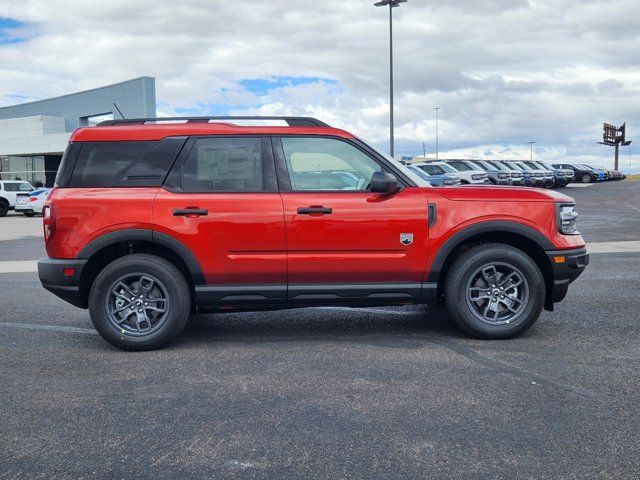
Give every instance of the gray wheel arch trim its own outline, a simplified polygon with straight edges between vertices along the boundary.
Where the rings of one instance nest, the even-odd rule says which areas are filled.
[[[540,247],[542,251],[552,250],[556,248],[547,237],[531,227],[514,221],[488,221],[474,224],[467,227],[458,232],[452,237],[448,239],[436,254],[428,275],[428,282],[438,282],[443,267],[450,253],[464,241],[476,235],[486,233],[513,233],[524,237],[534,242]]]
[[[111,245],[125,241],[143,241],[158,244],[171,250],[184,262],[188,269],[195,285],[205,285],[205,280],[204,275],[201,267],[195,256],[186,246],[176,239],[169,235],[148,229],[124,229],[105,234],[95,239],[85,246],[76,258],[83,259],[88,259],[97,252],[102,249]]]

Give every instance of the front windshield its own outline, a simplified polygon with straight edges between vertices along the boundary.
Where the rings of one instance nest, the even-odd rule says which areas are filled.
[[[520,169],[527,171],[532,170],[534,169],[530,167],[524,163],[520,162],[514,162],[514,164],[520,167],[522,168]]]
[[[525,168],[518,164],[514,162],[505,163],[503,162],[502,164],[514,170],[518,170],[523,171],[525,170]]]
[[[365,142],[368,146],[391,163],[413,181],[417,186],[421,187],[432,186],[429,182],[422,178],[420,176],[405,165],[395,159],[380,149],[375,147],[371,143]]]
[[[488,163],[493,166],[493,167],[503,171],[507,171],[512,170],[506,165],[502,164],[499,162],[486,162]]]
[[[448,173],[452,173],[453,174],[458,175],[459,173],[456,169],[445,163],[438,163],[434,165],[436,165],[438,166],[444,170]]]

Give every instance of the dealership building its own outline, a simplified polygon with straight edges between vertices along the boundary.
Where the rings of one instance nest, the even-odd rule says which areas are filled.
[[[80,126],[90,126],[104,120],[123,118],[156,117],[155,79],[151,77],[141,77],[119,83],[53,98],[10,106],[0,107],[0,180],[25,180],[36,186],[52,186],[63,154],[72,132]]]

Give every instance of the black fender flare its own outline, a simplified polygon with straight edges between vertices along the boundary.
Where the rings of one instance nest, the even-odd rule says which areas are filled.
[[[455,234],[445,242],[435,255],[435,257],[428,275],[428,282],[438,282],[441,273],[445,263],[452,251],[468,239],[474,236],[485,233],[512,233],[522,236],[535,243],[544,251],[556,248],[550,240],[542,234],[533,228],[518,222],[512,221],[497,220],[493,221],[480,222],[464,228]]]
[[[177,255],[184,263],[189,271],[192,280],[195,285],[203,285],[206,283],[202,269],[198,261],[191,251],[181,242],[169,235],[148,229],[122,229],[105,234],[93,240],[82,249],[76,258],[83,259],[89,259],[96,253],[104,248],[117,243],[132,241],[143,241],[157,244],[169,249]]]

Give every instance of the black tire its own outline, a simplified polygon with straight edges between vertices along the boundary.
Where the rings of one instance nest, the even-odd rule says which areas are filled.
[[[445,279],[444,292],[447,309],[454,322],[462,329],[475,337],[489,339],[497,339],[510,338],[521,334],[533,325],[540,315],[544,304],[545,286],[544,279],[538,267],[530,257],[522,251],[506,244],[492,243],[474,247],[466,251],[457,258],[451,266]],[[509,267],[524,278],[523,287],[518,289],[514,287],[508,288],[503,292],[494,293],[498,288],[487,288],[493,296],[487,297],[486,303],[482,300],[468,301],[468,290],[479,290],[478,287],[468,287],[478,275],[478,270],[493,265],[502,270],[508,272]],[[499,309],[504,309],[505,317],[501,322],[497,312],[495,322],[479,318],[488,311],[482,311],[492,300]],[[512,301],[508,295],[506,300],[500,300],[509,290],[514,297],[519,295],[523,296],[522,301]],[[511,313],[504,304],[498,303],[506,301],[517,306],[518,313]],[[502,281],[506,278],[505,274],[499,272],[494,277]],[[484,279],[484,270],[480,274],[482,282]],[[495,286],[500,287],[500,281]],[[509,314],[514,317],[509,319]]]
[[[584,173],[586,174],[581,175],[580,179],[582,183],[590,183],[593,181],[591,175]]]
[[[5,217],[7,214],[9,210],[9,203],[5,200],[0,200],[0,217]]]
[[[162,347],[176,337],[183,329],[188,319],[191,307],[191,294],[189,286],[179,269],[172,263],[158,256],[146,254],[133,254],[116,259],[105,267],[97,276],[91,288],[88,302],[91,319],[96,329],[106,341],[123,350],[150,350]],[[142,304],[126,309],[123,315],[129,315],[130,320],[116,326],[115,316],[108,313],[110,302],[115,301],[114,310],[118,307],[117,302],[134,305],[133,299],[138,303],[137,294],[152,295],[155,291],[156,304],[144,308]],[[156,289],[147,293],[142,284],[143,280],[139,280],[137,290],[134,282],[128,290],[121,289],[118,295],[112,292],[118,281],[126,282],[137,277],[155,280],[148,283]],[[154,327],[151,319],[142,327],[148,327],[149,332],[140,331],[140,323],[134,319],[141,317],[135,312],[137,307],[144,317],[158,315],[158,320]],[[156,307],[166,310],[161,314],[147,311]],[[166,303],[156,300],[166,296]],[[137,332],[134,327],[129,325],[137,322]],[[131,299],[125,298],[125,291],[127,296],[131,294]],[[148,302],[155,303],[152,297]]]

